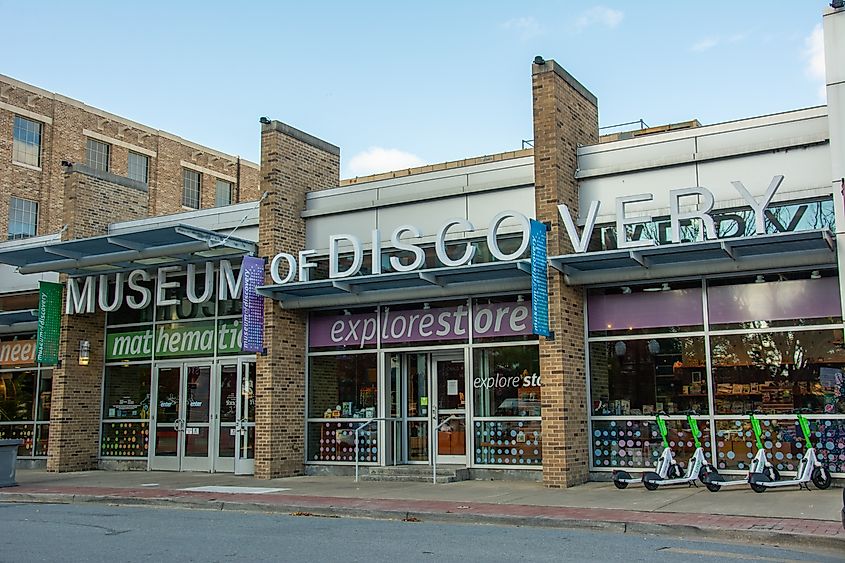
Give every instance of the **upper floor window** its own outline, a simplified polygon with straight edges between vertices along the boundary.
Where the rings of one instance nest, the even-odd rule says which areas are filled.
[[[110,145],[102,142],[89,138],[87,139],[86,162],[88,166],[96,170],[109,171],[109,167]]]
[[[37,226],[38,203],[30,200],[15,197],[11,197],[9,208],[8,239],[19,239],[31,237],[36,234]]]
[[[128,176],[129,178],[140,182],[147,183],[148,179],[148,170],[149,158],[145,155],[130,151],[128,152]]]
[[[219,207],[229,205],[232,203],[232,183],[218,179],[216,181],[216,185],[215,206]]]
[[[183,170],[183,196],[182,200],[183,206],[189,207],[195,209],[199,209],[200,205],[201,176],[199,172],[198,172],[185,168]]]
[[[38,167],[40,163],[41,144],[42,124],[16,115],[14,119],[13,136],[13,161],[20,163]]]

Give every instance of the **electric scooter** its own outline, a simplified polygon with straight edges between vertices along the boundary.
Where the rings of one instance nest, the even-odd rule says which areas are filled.
[[[699,480],[705,484],[708,474],[717,473],[717,470],[706,460],[702,446],[699,439],[702,434],[695,419],[692,415],[687,415],[687,421],[693,436],[696,448],[693,455],[688,462],[686,472],[683,476],[667,478],[655,472],[647,472],[642,476],[642,481],[647,490],[653,491],[657,490],[659,486],[685,484],[697,486],[694,481]]]
[[[749,416],[752,428],[755,435],[757,450],[754,458],[750,463],[748,472],[745,479],[741,479],[726,481],[723,476],[717,473],[708,474],[704,482],[708,490],[712,492],[717,492],[723,487],[745,485],[749,483],[750,477],[753,473],[764,473],[768,476],[770,481],[778,481],[780,478],[779,470],[768,460],[768,455],[763,443],[760,422],[751,412]]]
[[[797,414],[798,422],[804,437],[805,445],[805,452],[799,463],[796,478],[779,481],[773,481],[765,472],[753,473],[749,474],[749,482],[754,492],[763,493],[769,488],[797,485],[801,488],[809,489],[809,481],[813,483],[818,489],[827,489],[832,484],[832,477],[826,464],[819,459],[812,444],[808,420],[801,414]]]
[[[680,477],[683,473],[675,458],[672,450],[669,445],[667,437],[668,433],[665,422],[660,415],[656,415],[656,421],[661,435],[664,448],[656,463],[655,469],[657,474],[663,478],[674,477]],[[642,483],[642,477],[634,478],[629,472],[622,470],[614,470],[612,476],[614,484],[619,490],[624,489],[630,484]]]

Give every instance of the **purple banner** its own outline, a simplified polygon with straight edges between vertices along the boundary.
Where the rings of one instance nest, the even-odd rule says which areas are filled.
[[[243,288],[242,289],[242,327],[243,331],[242,344],[242,351],[259,353],[263,352],[264,302],[264,297],[257,294],[256,288],[264,284],[264,259],[250,256],[244,256],[241,267]]]
[[[590,331],[599,331],[703,325],[703,308],[700,288],[626,294],[600,295],[591,295],[588,299],[588,325]]]
[[[377,342],[380,329],[382,344],[411,343],[428,341],[459,340],[469,340],[469,312],[465,304],[457,307],[402,310],[382,309],[380,324],[375,313],[344,315],[311,315],[309,325],[309,346],[313,348],[324,347],[357,347],[374,346]],[[531,302],[495,303],[476,306],[473,321],[474,338],[483,338],[530,335],[532,330]]]
[[[819,279],[787,280],[783,281],[712,287],[708,289],[709,321],[713,324],[723,324],[767,320],[765,321],[833,317],[837,318],[841,317],[839,286],[837,277],[827,277]]]

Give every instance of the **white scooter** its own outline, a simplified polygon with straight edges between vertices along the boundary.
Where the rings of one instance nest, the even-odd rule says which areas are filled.
[[[695,482],[698,480],[706,484],[707,476],[718,472],[706,459],[699,439],[701,432],[698,427],[697,422],[691,415],[687,415],[687,420],[694,439],[696,448],[693,455],[687,465],[687,469],[684,475],[677,477],[664,477],[655,472],[647,472],[642,476],[642,481],[647,490],[653,491],[657,490],[659,486],[685,484],[697,486]]]
[[[662,437],[664,448],[656,463],[655,469],[655,473],[663,478],[677,478],[682,476],[683,472],[676,460],[675,460],[673,452],[669,445],[667,437],[668,433],[665,423],[659,414],[656,418],[657,425]],[[638,477],[634,478],[629,472],[622,470],[614,470],[612,476],[614,484],[619,490],[624,489],[630,484],[637,484],[642,482],[642,477]]]
[[[804,437],[805,445],[805,452],[799,463],[796,478],[779,481],[773,481],[765,472],[753,473],[749,475],[749,483],[754,491],[760,493],[772,488],[797,485],[801,488],[809,489],[810,481],[819,489],[827,489],[832,484],[832,476],[826,465],[819,460],[812,444],[808,421],[803,415],[797,414],[798,422]]]
[[[768,455],[762,440],[762,433],[759,420],[752,414],[749,415],[751,424],[756,440],[757,451],[749,466],[749,470],[745,479],[729,480],[725,480],[723,476],[717,473],[708,474],[705,480],[705,484],[708,490],[712,492],[717,492],[723,487],[746,485],[750,482],[751,475],[755,473],[763,473],[767,475],[770,481],[778,481],[780,478],[779,470],[768,460]]]

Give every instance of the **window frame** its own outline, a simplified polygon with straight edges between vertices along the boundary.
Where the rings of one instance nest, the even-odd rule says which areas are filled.
[[[129,150],[127,158],[127,177],[133,180],[148,184],[149,176],[149,156],[143,154],[136,151]],[[143,162],[143,179],[133,176],[133,168],[132,161],[133,157],[137,158],[141,162]]]
[[[183,172],[182,176],[183,182],[182,203],[183,207],[194,209],[200,209],[201,207],[202,173],[183,166]],[[193,204],[193,200],[189,199],[189,186],[189,182],[194,183],[194,180],[196,184],[195,205]],[[191,190],[194,186],[190,186]]]
[[[215,207],[221,207],[233,204],[232,199],[234,185],[232,182],[218,178],[215,178]],[[221,202],[221,187],[225,185],[226,187],[226,203]]]
[[[38,231],[38,220],[39,204],[37,201],[10,195],[9,204],[9,209],[7,229],[7,240],[17,240],[29,238],[36,236]],[[13,224],[24,225],[32,228],[27,233],[13,233],[12,228]],[[23,222],[24,216],[31,216],[33,222]],[[14,204],[19,201],[27,207],[23,209]],[[16,221],[15,216],[19,217]]]
[[[86,165],[93,169],[108,172],[110,171],[111,145],[108,143],[90,137],[86,137]],[[100,160],[104,152],[104,167]],[[100,150],[104,147],[104,151]]]
[[[43,130],[43,123],[15,114],[13,122],[13,134],[12,161],[16,163],[41,168],[41,157]],[[35,152],[35,162],[28,161],[28,149],[33,146],[37,148]],[[36,138],[36,143],[31,142],[28,138],[18,138],[21,131],[27,136],[32,133]],[[37,126],[37,131],[31,131],[29,127],[23,128],[18,123]]]

